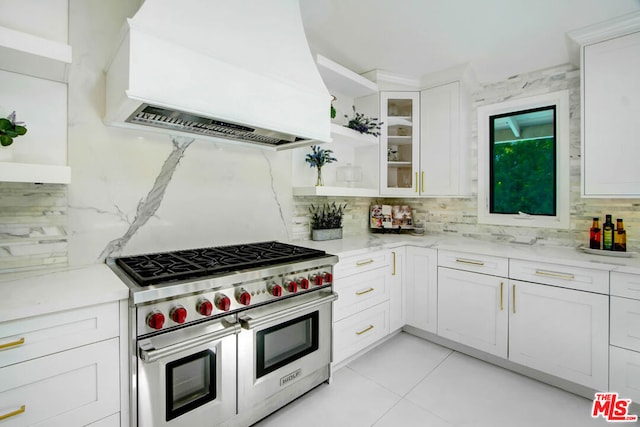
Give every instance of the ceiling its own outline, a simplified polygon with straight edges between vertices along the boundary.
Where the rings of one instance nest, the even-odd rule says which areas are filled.
[[[308,40],[313,52],[321,54],[358,73],[378,69],[418,78],[427,74],[470,63],[480,83],[491,83],[522,73],[546,68],[570,62],[570,45],[566,32],[629,13],[640,11],[640,0],[367,0],[300,0],[301,11]]]

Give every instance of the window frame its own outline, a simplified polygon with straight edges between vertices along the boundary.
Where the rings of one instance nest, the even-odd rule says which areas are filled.
[[[568,229],[570,224],[570,133],[569,96],[568,90],[564,90],[530,97],[515,99],[499,103],[478,107],[478,224],[517,226],[541,228]],[[502,214],[490,212],[490,172],[491,168],[490,149],[491,138],[490,117],[492,116],[545,107],[555,106],[556,112],[556,142],[555,170],[556,178],[556,216],[550,216],[519,214]]]

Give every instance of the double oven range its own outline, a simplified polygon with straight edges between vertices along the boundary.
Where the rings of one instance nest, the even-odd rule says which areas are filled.
[[[248,426],[328,379],[331,356],[331,331],[332,303],[338,296],[332,292],[333,267],[339,259],[322,251],[272,241],[257,243],[148,254],[107,259],[107,263],[130,288],[131,426]]]

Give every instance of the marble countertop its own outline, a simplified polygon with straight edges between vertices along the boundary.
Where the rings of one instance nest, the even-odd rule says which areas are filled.
[[[127,299],[129,295],[129,288],[104,264],[96,264],[83,267],[52,270],[45,270],[16,274],[6,274],[0,275],[0,322],[20,319],[28,317],[103,303]]]
[[[640,274],[640,258],[636,256],[626,258],[611,256],[588,254],[576,248],[544,245],[539,242],[533,244],[503,243],[458,237],[450,237],[443,235],[427,235],[423,236],[380,234],[369,234],[369,235],[319,242],[312,241],[296,242],[297,244],[322,250],[340,257],[355,256],[376,250],[392,248],[407,245],[470,253],[504,257],[506,258],[551,263],[556,263],[579,267],[622,272]]]

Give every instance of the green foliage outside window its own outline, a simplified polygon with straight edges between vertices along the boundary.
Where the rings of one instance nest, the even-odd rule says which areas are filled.
[[[556,211],[555,154],[554,138],[524,140],[515,142],[497,143],[493,145],[491,183],[491,213],[514,214],[522,212],[532,215],[547,215],[554,216]]]

